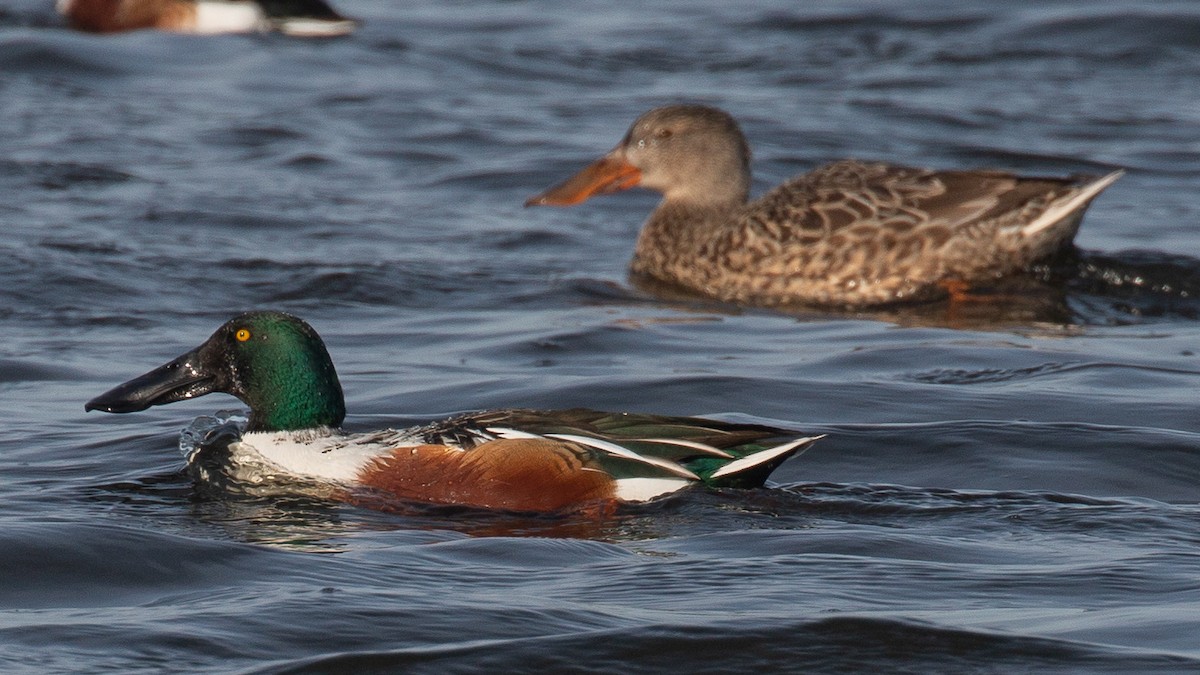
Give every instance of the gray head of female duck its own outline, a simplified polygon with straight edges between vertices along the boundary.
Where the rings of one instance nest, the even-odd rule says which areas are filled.
[[[632,125],[622,141],[614,149],[567,180],[527,200],[525,206],[546,205],[566,206],[580,203],[597,194],[607,194],[638,186],[660,192],[666,203],[685,204],[714,208],[738,206],[747,202],[750,182],[750,150],[743,134],[733,117],[719,109],[698,105],[674,105],[653,109],[640,116]]]
[[[114,388],[88,402],[84,409],[118,413],[138,412],[150,407],[189,399],[215,392],[230,393],[249,406],[251,412],[246,431],[286,431],[339,426],[345,415],[343,392],[332,362],[321,338],[307,323],[291,315],[269,310],[243,313],[225,323],[201,345],[161,366]]]

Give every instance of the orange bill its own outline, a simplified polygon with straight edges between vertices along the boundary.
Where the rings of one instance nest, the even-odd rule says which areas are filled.
[[[598,194],[607,194],[631,188],[639,184],[641,177],[640,170],[623,159],[610,155],[606,155],[583,169],[565,181],[527,200],[524,206],[546,205],[567,206],[581,203]]]

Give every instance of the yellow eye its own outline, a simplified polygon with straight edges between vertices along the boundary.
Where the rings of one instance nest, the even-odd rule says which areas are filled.
[[[251,332],[245,328],[240,328],[235,334],[236,339],[241,342],[248,341],[251,337]]]

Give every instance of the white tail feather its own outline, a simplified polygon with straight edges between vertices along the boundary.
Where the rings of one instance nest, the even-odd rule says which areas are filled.
[[[770,461],[782,455],[792,452],[798,447],[808,445],[826,436],[820,435],[818,436],[801,438],[763,451],[758,452],[736,460],[725,465],[711,475],[709,479],[713,479],[733,474]],[[801,453],[807,449],[806,447],[800,449]]]
[[[1082,187],[1078,193],[1065,201],[1051,206],[1037,218],[1021,228],[1021,235],[1029,237],[1057,223],[1085,205],[1100,192],[1109,186],[1124,174],[1124,170],[1117,170]]]
[[[281,33],[295,37],[330,37],[346,35],[351,33],[357,28],[358,22],[350,19],[333,20],[327,19],[314,19],[298,17],[291,17],[283,19],[278,19],[273,22]]]

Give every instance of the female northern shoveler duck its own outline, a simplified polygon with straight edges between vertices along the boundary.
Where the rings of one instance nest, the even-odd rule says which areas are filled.
[[[57,0],[57,8],[73,28],[90,32],[107,33],[143,29],[155,29],[179,32],[205,34],[251,32],[274,30],[293,36],[310,37],[334,36],[348,34],[356,28],[357,22],[340,15],[322,0]]]
[[[795,438],[793,433],[765,426],[702,419],[572,410],[549,412],[506,410],[469,414],[419,428],[350,435],[337,430],[345,415],[342,389],[323,341],[306,322],[285,313],[261,311],[242,314],[225,323],[201,346],[86,403],[85,410],[127,413],[216,392],[231,393],[251,408],[244,434],[228,446],[234,463],[270,467],[271,474],[337,486],[346,499],[383,495],[401,500],[528,512],[551,512],[623,502],[646,501],[698,483],[721,487],[759,487],[780,463],[807,448],[817,437]],[[792,439],[772,446],[759,443],[788,436]]]
[[[748,144],[733,117],[718,109],[694,104],[655,108],[638,118],[615,149],[564,182],[528,200],[525,205],[571,205],[601,195],[640,186],[661,192],[664,197],[640,232],[631,271],[726,301],[768,305],[808,304],[856,307],[938,298],[1018,272],[1069,247],[1088,203],[1122,174],[1120,170],[1101,177],[1027,178],[997,171],[938,171],[848,160],[837,162],[789,180],[755,201],[747,202],[750,183]]]

